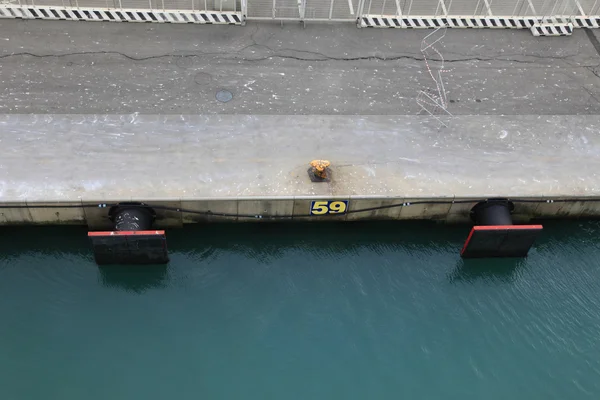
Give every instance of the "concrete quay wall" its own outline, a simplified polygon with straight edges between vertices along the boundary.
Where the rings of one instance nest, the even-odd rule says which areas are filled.
[[[231,222],[343,221],[390,220],[432,220],[449,223],[470,223],[469,213],[472,207],[484,198],[433,197],[418,198],[369,196],[352,196],[327,197],[312,196],[213,198],[155,200],[144,203],[156,212],[155,229],[178,227],[192,223]],[[84,200],[75,202],[5,202],[0,205],[0,225],[87,225],[90,230],[111,230],[113,226],[107,214],[111,205],[132,200],[96,202]],[[531,197],[514,199],[515,207],[513,218],[516,224],[538,218],[592,218],[600,216],[600,197],[569,198],[563,197]],[[336,214],[310,215],[315,201],[318,205],[327,202],[341,202],[347,205],[346,212]]]

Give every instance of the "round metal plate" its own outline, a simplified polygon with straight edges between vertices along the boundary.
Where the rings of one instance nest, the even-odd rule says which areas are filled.
[[[230,92],[226,90],[221,90],[216,93],[216,99],[219,101],[224,103],[228,102],[233,99],[233,94]]]

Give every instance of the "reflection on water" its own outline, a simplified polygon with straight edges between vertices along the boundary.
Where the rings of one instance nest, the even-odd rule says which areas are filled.
[[[449,278],[451,282],[458,281],[470,282],[478,279],[489,280],[497,280],[509,283],[513,281],[517,276],[518,268],[526,264],[525,259],[519,258],[487,258],[485,259],[461,259],[457,262],[454,270],[450,273]]]
[[[290,250],[301,250],[311,254],[331,256],[337,254],[350,254],[367,249],[378,253],[395,248],[400,248],[412,253],[437,251],[441,249],[446,250],[451,246],[459,247],[470,230],[465,226],[447,226],[436,223],[411,221],[400,224],[383,222],[373,223],[358,222],[350,223],[256,223],[240,224],[235,226],[226,225],[190,226],[182,230],[168,231],[169,251],[192,253],[201,260],[211,258],[223,251],[228,252],[239,253],[260,263],[269,263],[281,258]]]
[[[443,253],[449,255],[443,262],[454,267],[449,274],[449,280],[469,280],[494,277],[507,281],[513,279],[520,266],[527,264],[526,259],[504,259],[500,258],[478,259],[461,259],[458,255],[470,228],[466,226],[450,226],[436,223],[407,221],[403,222],[309,223],[267,223],[191,225],[184,228],[167,231],[169,250],[172,255],[183,255],[198,262],[209,261],[226,254],[239,254],[258,263],[271,264],[284,257],[291,251],[298,251],[325,258],[356,254],[367,250],[379,254],[391,251],[418,256]],[[0,227],[0,235],[6,239],[0,242],[1,261],[28,255],[42,255],[52,257],[72,256],[81,258],[88,262],[94,262],[87,236],[87,230],[82,227],[41,227]],[[532,253],[564,249],[570,246],[591,245],[597,243],[595,236],[600,235],[600,223],[596,221],[576,222],[561,222],[547,221],[543,236],[535,243]],[[108,285],[116,284],[120,281],[127,282],[140,281],[140,289],[147,286],[160,286],[166,277],[168,268],[130,266],[113,266],[100,269],[102,282]]]
[[[15,257],[22,256],[26,254],[36,254],[59,255],[63,254],[80,255],[92,254],[88,251],[88,247],[87,228],[79,226],[60,227],[50,226],[0,226],[0,257]]]
[[[137,293],[143,293],[148,289],[166,287],[167,283],[167,265],[137,265],[133,266],[123,265],[98,266],[102,284],[111,287],[116,287]]]
[[[447,270],[447,278],[452,284],[487,280],[508,283],[518,278],[519,270],[527,265],[528,259],[504,259],[500,258],[478,259],[460,259],[459,252],[470,228],[466,226],[449,226],[437,223],[419,222],[386,222],[368,223],[358,222],[354,223],[308,223],[292,224],[286,223],[203,225],[195,225],[167,232],[170,252],[177,259],[184,258],[200,265],[222,259],[224,255],[231,256],[236,254],[262,265],[271,266],[286,258],[291,253],[314,257],[321,262],[342,257],[357,257],[365,252],[375,255],[390,253],[402,254],[407,257],[415,257],[435,260],[439,268]],[[1,227],[0,232],[8,240],[0,241],[0,253],[5,266],[12,259],[26,256],[55,258],[74,257],[96,268],[86,235],[87,231],[82,227]],[[99,281],[108,287],[117,287],[137,293],[144,293],[148,288],[167,288],[171,264],[164,266],[129,266],[117,265],[98,268]],[[573,247],[596,244],[596,236],[600,235],[599,223],[594,221],[580,222],[553,222],[547,222],[544,233],[534,246],[532,254],[560,251],[574,251]]]

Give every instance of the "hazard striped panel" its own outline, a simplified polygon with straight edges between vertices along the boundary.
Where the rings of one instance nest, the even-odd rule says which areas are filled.
[[[567,36],[572,35],[573,31],[573,24],[537,24],[531,27],[531,31],[534,36]]]
[[[575,17],[570,20],[575,28],[599,28],[600,26],[600,16],[596,16],[592,17],[588,17]]]
[[[58,7],[34,6],[0,5],[0,18],[40,19],[57,20],[98,21],[125,22],[181,23],[208,24],[221,24],[242,25],[244,21],[240,12],[195,11],[179,10],[147,10],[92,8]]]
[[[561,25],[567,25],[571,22],[571,18],[563,17],[544,18],[538,17],[521,17],[517,16],[505,17],[477,16],[468,17],[460,16],[431,17],[427,16],[418,17],[408,16],[404,17],[400,16],[364,15],[360,20],[360,27],[395,28],[436,28],[445,26],[451,28],[482,28],[521,29],[528,28],[544,23]],[[586,21],[598,23],[600,19],[596,18],[592,20],[588,19]]]

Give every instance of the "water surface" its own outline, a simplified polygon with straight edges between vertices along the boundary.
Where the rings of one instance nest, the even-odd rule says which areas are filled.
[[[0,228],[0,399],[25,399],[303,399],[600,399],[600,223],[587,221],[545,223],[545,231],[527,259],[462,261],[458,253],[469,227],[421,223],[208,225],[168,231],[171,261],[167,267],[126,267],[98,268],[93,261],[83,227]]]

